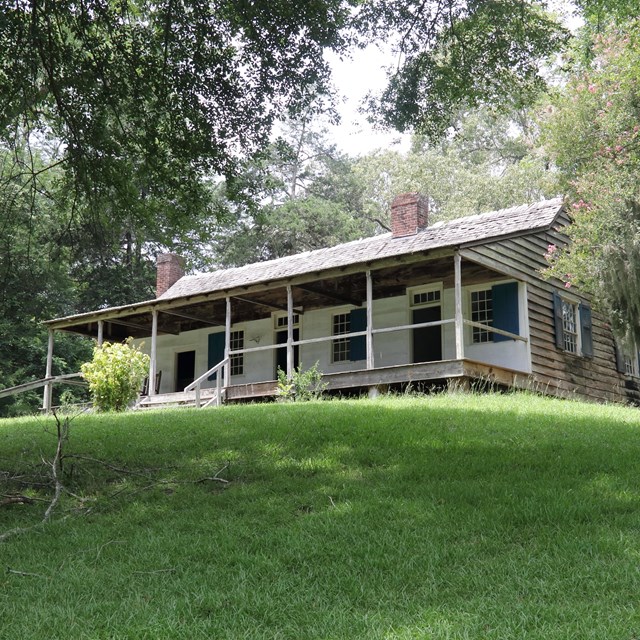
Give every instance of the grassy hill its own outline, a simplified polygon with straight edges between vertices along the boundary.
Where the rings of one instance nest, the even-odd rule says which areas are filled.
[[[459,395],[431,397],[225,407],[219,410],[191,410],[79,417],[73,421],[65,452],[79,457],[65,459],[63,483],[74,495],[64,494],[51,522],[0,543],[0,638],[252,639],[631,639],[640,637],[640,413],[635,409],[545,399],[527,395]],[[50,493],[20,484],[47,471],[40,458],[52,459],[55,446],[52,418],[0,420],[0,495],[22,493],[48,501]],[[41,520],[47,501],[0,507],[0,532]],[[209,479],[217,474],[229,484]]]

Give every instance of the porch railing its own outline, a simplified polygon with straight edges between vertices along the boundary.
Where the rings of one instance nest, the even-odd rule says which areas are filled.
[[[77,373],[65,374],[47,377],[0,390],[0,398],[18,394],[36,389],[42,387],[46,387],[46,392],[43,405],[43,411],[50,411],[52,407],[51,404],[52,391],[54,383],[61,383],[75,385],[87,385],[85,379],[76,380],[76,378],[82,378],[82,374],[78,372]]]
[[[184,392],[195,391],[195,404],[197,408],[201,407],[201,387],[203,382],[213,375],[216,374],[216,394],[204,404],[201,408],[205,408],[215,403],[216,406],[220,406],[224,389],[222,385],[222,379],[225,373],[225,368],[230,364],[230,359],[227,357],[199,377],[190,384],[184,388]]]
[[[455,325],[455,318],[447,318],[441,320],[408,324],[395,326],[376,328],[372,328],[370,332],[373,336],[386,333],[441,326],[448,325]],[[360,331],[306,339],[300,339],[292,341],[291,345],[295,346],[334,341],[338,339],[351,338],[366,336],[369,332],[365,330]],[[490,325],[465,319],[463,319],[463,325],[478,328],[490,333],[501,335],[507,338],[527,343],[528,339],[524,336],[500,329],[494,327]],[[229,356],[234,356],[263,351],[275,350],[279,349],[286,348],[287,343],[279,343],[233,350],[229,352]]]

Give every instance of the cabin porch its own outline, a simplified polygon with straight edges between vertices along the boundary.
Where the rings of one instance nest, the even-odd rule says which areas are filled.
[[[307,368],[317,361],[329,391],[374,389],[386,385],[486,379],[505,386],[518,386],[531,373],[526,284],[466,257],[463,250],[442,249],[397,258],[222,291],[152,301],[50,321],[50,357],[53,352],[53,330],[75,331],[102,340],[120,340],[132,335],[151,357],[149,380],[161,379],[161,386],[151,389],[148,397],[180,393],[201,396],[196,405],[274,396],[278,367],[291,376],[296,367]],[[493,293],[494,301],[479,298],[480,310],[475,307],[476,292]],[[50,402],[50,392],[45,394],[44,410]],[[51,374],[51,358],[47,361],[47,375]],[[219,385],[220,391],[208,391]]]

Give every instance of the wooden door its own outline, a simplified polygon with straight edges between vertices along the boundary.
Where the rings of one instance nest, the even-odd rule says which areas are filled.
[[[429,362],[442,360],[442,328],[440,324],[436,326],[413,329],[413,363]],[[431,306],[413,310],[413,323],[433,322],[441,320],[441,306]]]
[[[195,379],[195,351],[184,351],[176,354],[176,378],[175,391],[180,392]]]

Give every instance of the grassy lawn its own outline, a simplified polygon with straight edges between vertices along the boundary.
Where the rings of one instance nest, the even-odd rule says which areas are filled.
[[[65,485],[78,496],[64,498],[50,523],[0,544],[0,638],[271,639],[640,639],[640,413],[635,409],[543,399],[527,395],[461,395],[226,407],[219,410],[190,410],[80,417],[74,421],[66,452],[97,458],[142,474],[126,474],[83,460],[67,460]],[[49,418],[0,421],[0,471],[31,474],[43,457],[52,458],[55,441]],[[47,503],[0,508],[0,532],[39,520]],[[193,482],[229,464],[220,475],[231,482]],[[17,488],[1,483],[0,494]],[[80,510],[79,497],[92,499]]]

